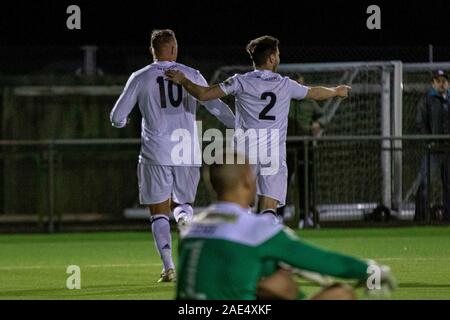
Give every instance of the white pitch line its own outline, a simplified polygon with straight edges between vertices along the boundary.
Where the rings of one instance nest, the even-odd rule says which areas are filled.
[[[151,264],[104,264],[84,265],[80,265],[81,268],[120,268],[143,267],[150,267],[161,266],[161,263],[155,263]],[[67,268],[70,264],[66,265],[49,265],[45,266],[43,265],[21,266],[0,266],[0,270],[4,271],[23,270],[48,269],[52,269]],[[389,258],[377,257],[372,260],[389,261],[403,261],[401,260],[410,261],[429,261],[429,258],[424,258],[418,257],[414,258],[402,257],[391,257]],[[444,257],[442,258],[433,258],[432,261],[450,261],[450,257]]]
[[[430,258],[422,258],[418,257],[414,258],[408,257],[399,257],[385,258],[379,257],[377,258],[373,258],[373,260],[378,261],[378,260],[385,261],[400,261],[404,260],[411,261],[430,261]],[[441,258],[431,258],[431,260],[436,261],[450,261],[450,257],[445,257]]]
[[[6,266],[0,267],[0,270],[6,271],[15,270],[23,270],[46,269],[52,269],[67,268],[70,264],[66,265],[51,265],[45,266],[41,265],[27,266]],[[120,264],[86,265],[82,265],[79,267],[84,268],[120,268],[141,267],[150,267],[159,266],[162,264],[158,263],[160,264],[153,263],[155,264]]]
[[[93,268],[112,267],[140,267],[157,266],[162,265],[162,263],[155,263],[151,264],[112,264],[96,265],[92,265],[82,266],[84,267]]]

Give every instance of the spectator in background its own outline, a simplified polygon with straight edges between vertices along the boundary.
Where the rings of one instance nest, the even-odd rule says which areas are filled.
[[[329,122],[324,111],[315,100],[309,99],[292,100],[289,115],[288,136],[310,136],[319,137]],[[304,163],[305,149],[304,144],[300,144],[297,149],[298,153],[298,171],[296,174],[300,175],[299,191],[300,207],[300,227],[303,227],[305,223],[310,227],[313,223],[310,216],[305,219],[304,205],[305,203],[305,190],[306,188],[304,179],[305,161]],[[308,178],[309,184],[308,186],[309,190],[310,206],[313,202],[312,197],[314,191],[313,156],[313,146],[310,142],[308,146],[309,152],[309,172]],[[294,157],[292,153],[287,159],[288,167],[288,180],[290,184],[293,178],[294,168]],[[300,74],[295,80],[301,85],[305,85],[305,78]]]
[[[431,88],[419,102],[417,106],[416,123],[419,134],[430,135],[450,135],[450,102],[449,98],[450,92],[448,78],[448,74],[442,70],[438,70],[433,73]],[[427,156],[423,159],[419,176],[419,185],[416,196],[415,221],[424,221],[428,200],[430,199],[428,181],[427,177],[430,173],[430,182],[440,168],[443,190],[443,199],[444,205],[443,220],[450,221],[450,161],[449,150],[450,146],[447,141],[437,142],[431,150],[430,161],[429,165]],[[428,172],[429,167],[431,172]]]
[[[289,122],[288,133],[290,135],[303,135],[319,136],[321,132],[326,126],[328,123],[323,110],[315,100],[309,99],[305,99],[301,100],[292,100],[290,109],[289,118],[290,124]],[[303,76],[299,75],[295,80],[301,85],[305,85],[305,81]]]

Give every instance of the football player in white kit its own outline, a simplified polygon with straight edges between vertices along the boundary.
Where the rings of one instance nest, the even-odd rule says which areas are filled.
[[[343,85],[331,88],[321,87],[309,87],[303,86],[292,80],[277,73],[277,68],[280,62],[279,43],[278,39],[270,36],[263,36],[249,42],[246,48],[253,62],[254,71],[243,74],[236,74],[222,83],[210,87],[196,84],[187,78],[181,69],[177,70],[173,69],[166,71],[166,75],[174,82],[181,85],[192,95],[201,101],[206,101],[223,97],[227,95],[234,95],[236,103],[236,130],[240,129],[244,132],[251,129],[263,129],[274,130],[278,132],[278,142],[277,169],[269,174],[261,174],[265,166],[258,158],[255,166],[257,177],[258,213],[276,215],[276,208],[285,205],[287,189],[286,140],[289,108],[291,99],[301,99],[305,98],[317,100],[323,100],[333,97],[347,97],[350,87]]]
[[[163,271],[158,282],[170,282],[176,280],[175,268],[172,256],[172,241],[170,231],[169,218],[172,211],[177,222],[181,225],[189,222],[193,213],[192,203],[194,202],[200,174],[201,161],[195,160],[195,154],[200,151],[196,130],[196,116],[197,100],[186,92],[181,85],[174,83],[166,78],[164,71],[172,69],[182,70],[186,77],[195,83],[206,86],[208,84],[199,71],[176,62],[178,50],[177,42],[174,32],[170,30],[154,30],[151,36],[151,52],[154,59],[153,63],[131,75],[122,93],[111,112],[110,117],[113,126],[120,128],[126,127],[129,114],[137,103],[142,116],[141,148],[137,172],[138,178],[140,203],[148,207],[150,211],[152,232],[156,247],[163,263]],[[180,129],[188,135],[193,156],[189,162],[179,163],[173,160],[172,153],[174,146],[180,142],[173,138],[173,133]],[[235,122],[234,115],[227,105],[220,100],[216,99],[202,104],[227,127],[233,127]]]

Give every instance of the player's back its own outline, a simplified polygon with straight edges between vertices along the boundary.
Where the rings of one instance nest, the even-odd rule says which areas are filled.
[[[172,141],[172,134],[177,131],[186,130],[183,132],[189,132],[192,144],[192,148],[196,148],[197,136],[195,133],[195,122],[197,101],[180,86],[167,79],[163,73],[168,69],[175,69],[183,71],[189,79],[194,82],[198,82],[200,73],[196,70],[179,63],[162,61],[152,64],[132,74],[131,84],[135,84],[135,92],[142,117],[142,145],[140,161],[144,163],[164,165],[175,165],[171,158],[171,153],[173,149],[180,141]]]
[[[238,127],[245,130],[249,129],[270,128],[276,128],[284,131],[287,126],[287,120],[291,98],[302,99],[307,93],[307,87],[301,86],[290,79],[279,74],[268,70],[256,70],[242,75],[238,74],[221,84],[221,88],[229,94],[235,95],[236,101],[236,115]]]
[[[159,134],[157,135],[171,133],[174,128],[186,127],[185,119],[195,113],[196,106],[195,99],[184,91],[181,85],[178,85],[168,80],[164,73],[168,69],[176,69],[183,70],[188,78],[192,79],[196,77],[196,70],[175,62],[170,62],[162,61],[156,62],[142,69],[135,72],[134,75],[139,84],[137,93],[138,95],[139,108],[143,115],[148,133]]]
[[[197,216],[189,228],[181,234],[182,240],[180,246],[179,263],[177,285],[177,299],[255,299],[256,286],[261,276],[264,263],[261,257],[261,252],[257,249],[260,245],[280,231],[282,227],[274,224],[271,220],[264,217],[249,214],[242,208],[237,205],[229,203],[218,203]]]
[[[269,145],[278,142],[280,159],[285,157],[285,144],[287,132],[288,118],[289,110],[291,99],[303,99],[307,94],[309,88],[301,85],[292,80],[277,73],[267,70],[257,70],[244,74],[237,74],[220,84],[222,91],[235,96],[236,129],[241,129],[247,133],[252,130],[263,129],[267,129],[268,138],[271,142],[267,144],[265,136],[261,136],[261,132],[257,131],[258,141],[249,143],[248,149],[253,145]],[[236,138],[242,142],[248,136],[245,134]],[[274,138],[279,141],[273,141]],[[276,129],[276,133],[272,132]]]

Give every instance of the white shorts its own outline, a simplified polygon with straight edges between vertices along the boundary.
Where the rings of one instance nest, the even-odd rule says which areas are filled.
[[[195,199],[198,184],[200,177],[200,168],[189,166],[173,166],[151,165],[139,163],[137,171],[138,179],[140,205],[147,205],[161,203],[169,199],[171,199],[178,204],[193,203]]]
[[[265,175],[261,174],[261,165],[253,165],[253,168],[257,177],[257,195],[269,197],[273,199],[278,200],[279,204],[278,206],[281,207],[285,205],[287,192],[287,187],[288,171],[286,161],[281,161],[278,170],[275,174]]]

